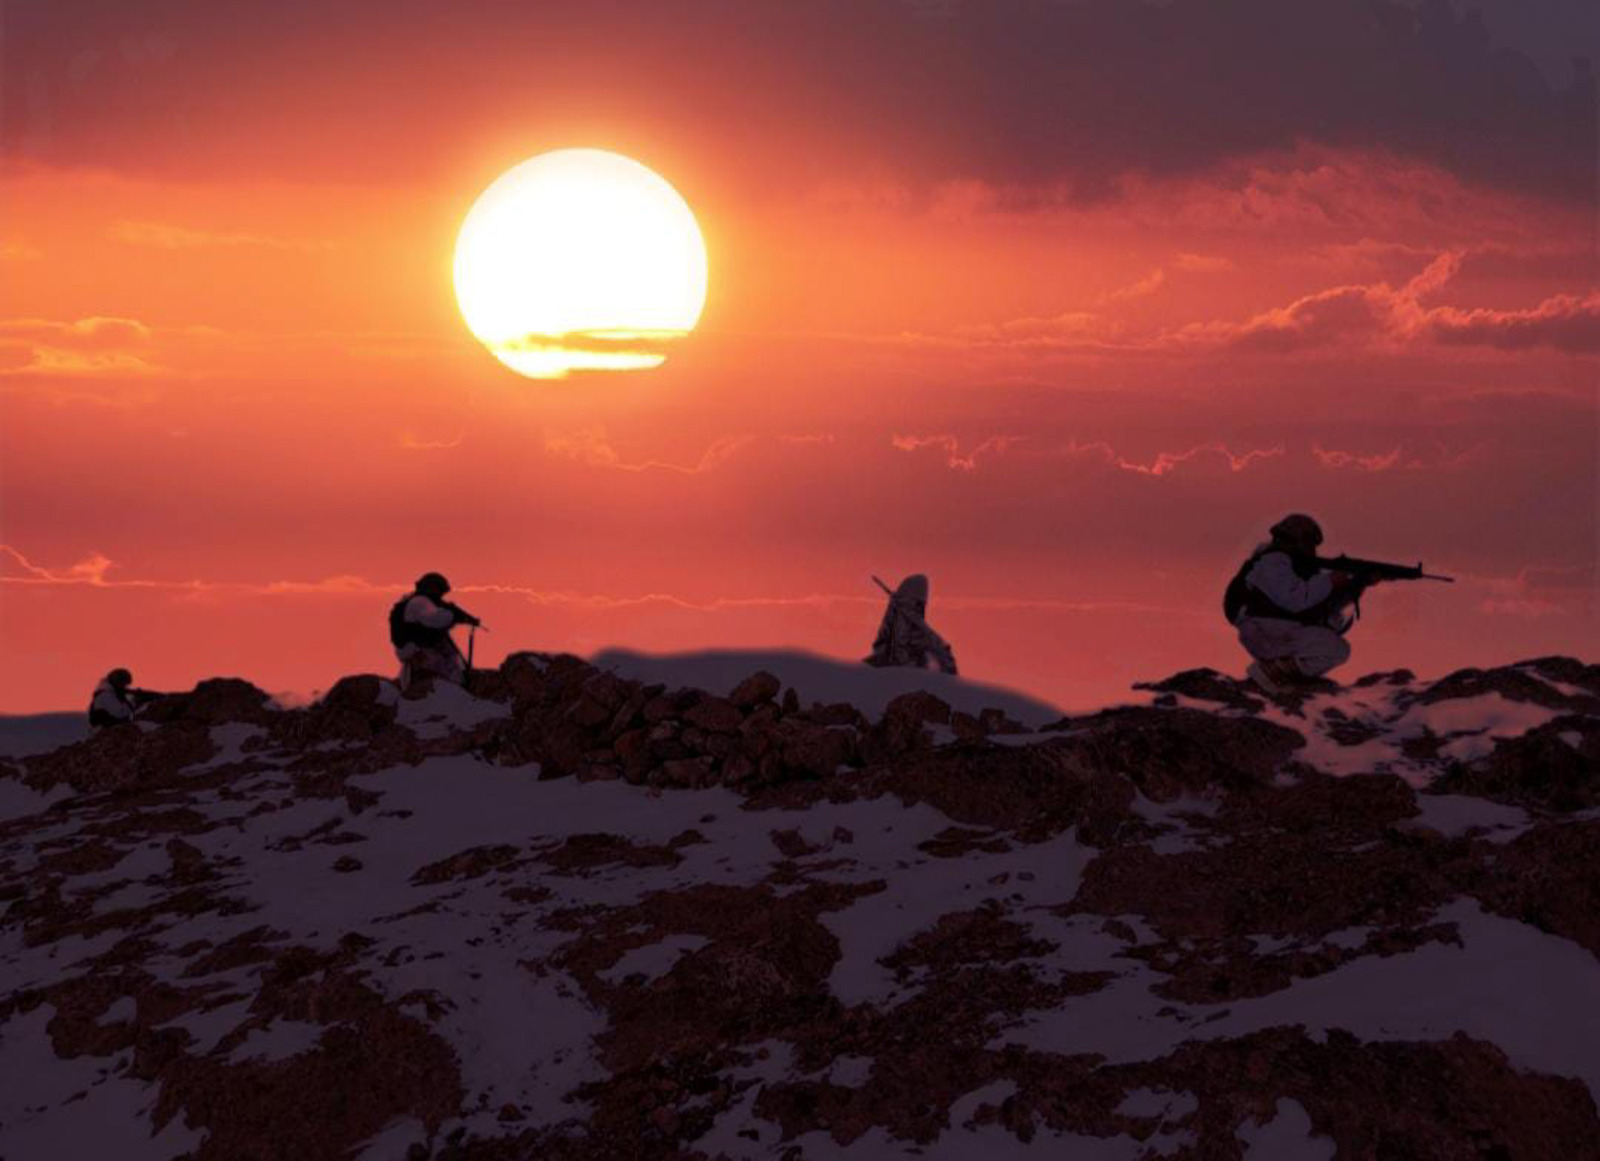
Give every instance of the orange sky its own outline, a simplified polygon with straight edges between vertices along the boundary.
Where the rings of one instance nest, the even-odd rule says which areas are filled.
[[[868,575],[932,574],[932,620],[954,641],[965,672],[1080,706],[1192,664],[1241,668],[1217,601],[1238,559],[1283,511],[1316,512],[1334,549],[1415,562],[1460,576],[1457,586],[1393,586],[1370,595],[1348,674],[1403,664],[1424,672],[1596,646],[1600,305],[1594,242],[1594,89],[1551,53],[1592,26],[1530,30],[1438,12],[1378,28],[1337,2],[1304,28],[1265,3],[1157,8],[1083,0],[1057,18],[1025,4],[654,5],[615,2],[569,11],[500,5],[204,6],[199,4],[6,6],[0,147],[0,712],[76,707],[106,668],[124,663],[153,688],[234,672],[273,690],[313,691],[346,672],[389,669],[385,609],[421,570],[441,568],[493,630],[479,651],[786,644],[847,657],[865,653],[880,609]],[[708,240],[711,290],[699,330],[658,371],[548,383],[519,379],[482,350],[459,322],[448,275],[454,232],[480,189],[523,157],[573,144],[615,149],[654,167],[688,199]],[[1402,78],[1385,88],[1343,68],[1378,43]],[[651,35],[615,37],[624,17]]]

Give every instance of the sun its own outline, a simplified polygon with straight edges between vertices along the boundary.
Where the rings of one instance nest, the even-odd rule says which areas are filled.
[[[641,163],[611,151],[567,149],[540,154],[507,170],[481,193],[462,223],[454,254],[454,284],[460,311],[470,331],[505,365],[530,378],[558,379],[580,370],[633,370],[658,366],[666,359],[666,347],[695,328],[705,302],[708,262],[699,226],[687,203],[667,181]]]

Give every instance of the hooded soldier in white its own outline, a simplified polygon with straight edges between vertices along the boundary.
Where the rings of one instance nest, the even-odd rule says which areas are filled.
[[[1359,594],[1360,586],[1349,574],[1326,571],[1316,563],[1316,549],[1324,540],[1316,520],[1302,514],[1290,514],[1270,529],[1272,540],[1259,546],[1237,573],[1225,599],[1225,610],[1238,632],[1240,642],[1254,660],[1246,672],[1269,694],[1323,675],[1349,659],[1352,650],[1343,635],[1354,621],[1348,607]]]
[[[942,672],[952,675],[958,673],[952,647],[925,621],[929,587],[928,577],[919,574],[906,577],[893,592],[881,581],[877,582],[891,597],[873,644],[871,655],[865,659],[866,664],[878,667],[925,667],[931,657]]]
[[[414,592],[395,604],[390,613],[391,640],[402,667],[398,683],[403,691],[419,676],[427,675],[463,685],[466,675],[466,661],[449,633],[455,624],[481,625],[478,618],[444,599],[451,586],[442,574],[430,572],[418,579]]]

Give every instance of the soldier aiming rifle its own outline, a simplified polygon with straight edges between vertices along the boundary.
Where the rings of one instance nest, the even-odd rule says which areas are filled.
[[[161,694],[132,686],[132,674],[128,669],[119,667],[110,671],[97,686],[92,696],[88,716],[90,727],[96,730],[132,721],[140,709],[161,697]]]
[[[1224,615],[1238,630],[1240,642],[1253,659],[1247,674],[1261,689],[1275,696],[1321,676],[1349,659],[1351,650],[1345,636],[1359,617],[1361,595],[1372,585],[1386,581],[1421,579],[1453,582],[1453,578],[1426,573],[1420,563],[1414,567],[1341,555],[1330,559],[1315,555],[1323,537],[1319,524],[1309,516],[1297,513],[1285,517],[1270,529],[1271,540],[1257,547],[1231,580],[1224,597]]]

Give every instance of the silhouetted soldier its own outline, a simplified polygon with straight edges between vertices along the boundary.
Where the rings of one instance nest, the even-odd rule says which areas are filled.
[[[906,577],[894,591],[874,576],[874,581],[891,597],[872,647],[872,654],[864,659],[866,664],[878,667],[926,667],[931,656],[943,673],[954,675],[958,672],[952,648],[925,620],[930,585],[926,576],[918,574]]]
[[[1319,677],[1348,660],[1352,650],[1343,635],[1355,619],[1347,609],[1362,588],[1350,574],[1324,569],[1315,554],[1324,537],[1317,521],[1304,514],[1289,514],[1270,529],[1271,540],[1257,547],[1230,583],[1224,602],[1225,614],[1238,630],[1240,643],[1254,659],[1246,672],[1267,693],[1280,694],[1285,688]]]
[[[450,634],[451,627],[461,623],[476,627],[482,622],[476,617],[443,599],[450,590],[449,581],[440,573],[428,572],[417,580],[415,590],[392,606],[389,619],[391,642],[402,665],[399,684],[403,691],[419,676],[427,675],[463,685],[466,675],[466,662]]]
[[[132,721],[139,708],[160,696],[156,693],[131,687],[132,675],[128,669],[118,668],[109,672],[97,686],[92,697],[88,713],[90,727],[97,729]]]

